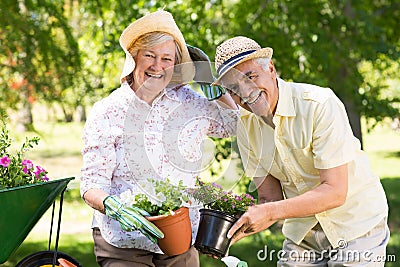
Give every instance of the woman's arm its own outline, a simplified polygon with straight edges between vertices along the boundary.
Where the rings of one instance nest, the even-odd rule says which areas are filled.
[[[104,200],[109,194],[103,190],[94,188],[95,189],[90,189],[84,193],[83,197],[82,197],[86,204],[87,204],[94,209],[95,209],[103,213],[105,213],[104,205],[103,202]]]

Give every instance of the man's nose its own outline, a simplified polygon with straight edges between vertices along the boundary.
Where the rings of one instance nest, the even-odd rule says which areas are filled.
[[[248,82],[244,81],[239,81],[238,83],[239,95],[246,98],[250,96],[255,89],[256,88],[252,88]]]

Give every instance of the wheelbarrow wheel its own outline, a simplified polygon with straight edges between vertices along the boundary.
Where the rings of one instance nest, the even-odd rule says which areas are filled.
[[[55,251],[41,251],[34,253],[27,256],[19,262],[16,266],[17,267],[52,267]],[[76,260],[67,254],[59,251],[57,253],[57,261],[54,266],[57,267],[82,267],[82,265]]]

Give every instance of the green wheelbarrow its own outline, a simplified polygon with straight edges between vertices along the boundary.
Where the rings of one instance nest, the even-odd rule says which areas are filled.
[[[66,254],[58,251],[58,244],[60,231],[63,196],[69,182],[75,178],[71,177],[45,182],[0,190],[0,264],[6,262],[10,255],[17,250],[34,226],[47,210],[53,204],[48,251],[40,251],[27,256],[18,263],[16,267],[55,267],[72,266],[81,267],[78,261]],[[56,237],[54,250],[50,250],[55,210],[55,199],[60,195],[60,202]]]

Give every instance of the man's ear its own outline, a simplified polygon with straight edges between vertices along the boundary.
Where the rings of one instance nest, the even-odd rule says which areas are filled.
[[[270,61],[269,68],[270,72],[273,72],[275,68],[274,69],[274,64],[271,58]]]
[[[269,70],[274,76],[274,77],[278,76],[276,74],[276,70],[274,66],[274,64],[272,60],[271,58],[269,66]]]

